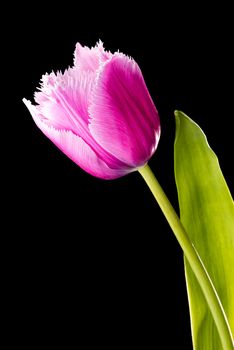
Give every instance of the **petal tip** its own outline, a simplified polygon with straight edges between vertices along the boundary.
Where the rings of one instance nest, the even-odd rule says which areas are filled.
[[[23,98],[22,101],[28,109],[32,106],[32,105],[31,101],[26,99],[27,98]]]

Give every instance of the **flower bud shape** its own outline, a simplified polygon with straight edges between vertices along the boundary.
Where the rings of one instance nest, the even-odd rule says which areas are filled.
[[[150,96],[141,71],[136,62],[131,58],[119,52],[112,53],[105,51],[100,40],[94,48],[83,47],[78,43],[75,50],[73,67],[61,72],[46,74],[42,77],[41,86],[35,94],[36,105],[25,99],[23,100],[38,127],[58,148],[83,169],[94,176],[105,179],[114,179],[132,172],[145,165],[157,148],[160,135],[160,122],[157,110]]]

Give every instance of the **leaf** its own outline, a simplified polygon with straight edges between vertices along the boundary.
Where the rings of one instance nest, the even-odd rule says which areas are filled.
[[[205,135],[198,125],[182,112],[176,111],[176,136],[174,148],[175,170],[175,176],[178,193],[181,221],[204,264],[207,271],[215,287],[224,309],[233,335],[234,333],[234,203],[221,171],[216,155],[209,146]],[[188,263],[185,258],[185,270],[190,311],[193,343],[195,350],[221,350],[222,347],[214,321],[199,285]]]

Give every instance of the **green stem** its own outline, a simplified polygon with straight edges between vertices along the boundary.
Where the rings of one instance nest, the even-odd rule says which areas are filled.
[[[226,316],[219,298],[210,278],[199,256],[189,238],[180,220],[175,211],[153,173],[148,165],[146,165],[138,170],[146,182],[165,216],[177,239],[194,273],[203,292],[215,322],[221,341],[224,350],[234,350],[234,344],[230,328]]]

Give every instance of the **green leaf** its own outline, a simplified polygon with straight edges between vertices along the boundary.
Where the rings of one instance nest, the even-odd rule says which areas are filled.
[[[216,155],[209,146],[205,135],[198,125],[182,112],[176,111],[176,136],[174,148],[175,166],[175,176],[178,193],[180,210],[180,218],[190,238],[203,262],[208,273],[214,285],[224,309],[233,335],[234,333],[234,203],[221,171]],[[189,302],[193,343],[195,350],[221,350],[222,348],[219,336],[214,321],[199,285],[188,263],[185,258],[185,270]]]

